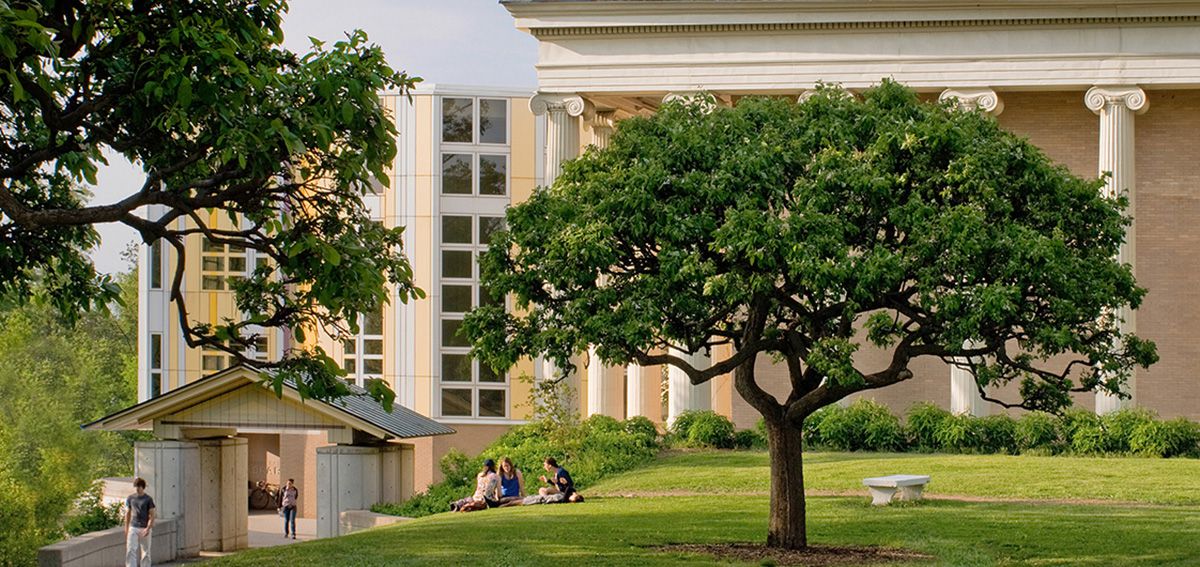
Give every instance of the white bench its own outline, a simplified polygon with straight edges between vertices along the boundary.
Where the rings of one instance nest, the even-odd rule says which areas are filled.
[[[863,484],[868,487],[873,499],[872,504],[878,506],[889,504],[899,490],[901,500],[921,500],[924,486],[930,481],[930,477],[926,475],[891,475],[883,477],[868,478],[863,480]]]

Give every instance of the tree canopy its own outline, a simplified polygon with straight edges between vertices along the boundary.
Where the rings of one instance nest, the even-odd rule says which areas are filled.
[[[178,260],[169,287],[188,346],[212,345],[244,360],[261,328],[290,328],[303,342],[305,329],[322,328],[334,336],[356,330],[357,314],[375,310],[393,291],[402,301],[419,295],[401,248],[401,231],[371,221],[362,196],[388,181],[387,170],[396,153],[396,130],[378,95],[383,91],[406,93],[419,80],[388,67],[381,50],[358,31],[329,46],[314,40],[310,52],[298,55],[283,48],[280,21],[288,6],[285,1],[145,0],[18,0],[0,3],[0,262],[0,296],[23,301],[38,291],[69,318],[106,303],[118,293],[113,281],[97,275],[86,251],[97,244],[96,223],[120,222],[134,228],[145,243],[162,242]],[[199,234],[218,245],[250,250],[269,260],[232,285],[243,318],[211,326],[191,321],[181,287],[187,237]],[[304,395],[327,397],[346,393],[335,363],[321,352],[296,349],[274,364],[278,378],[297,377]],[[89,206],[86,184],[93,184],[106,152],[116,153],[143,167],[145,180],[115,203]],[[380,380],[371,385],[373,394],[390,404],[391,393]],[[211,223],[212,211],[229,222]]]
[[[1069,405],[1071,391],[1120,392],[1133,367],[1155,361],[1154,344],[1122,332],[1116,312],[1138,306],[1146,291],[1137,286],[1130,267],[1114,260],[1130,219],[1121,212],[1128,200],[1101,195],[1102,180],[1081,180],[984,114],[921,102],[913,91],[887,81],[855,98],[827,86],[803,102],[774,98],[744,98],[735,107],[715,107],[713,100],[664,105],[655,115],[622,120],[606,149],[591,149],[565,166],[557,181],[507,212],[508,231],[499,233],[481,261],[483,283],[494,295],[514,294],[516,310],[484,305],[468,315],[466,326],[477,353],[498,368],[544,353],[567,365],[568,357],[593,345],[605,363],[671,364],[685,371],[695,385],[733,371],[736,390],[766,418],[773,456],[772,545],[804,546],[799,432],[804,417],[856,391],[889,386],[912,378],[911,363],[922,357],[973,360],[980,389],[1017,382],[1022,398],[1005,404],[1053,411]],[[763,355],[786,363],[792,392],[782,400],[768,394],[755,379],[754,362]],[[670,349],[692,351],[730,345],[733,355],[698,369]],[[887,364],[869,368],[856,353],[868,347],[888,351]]]

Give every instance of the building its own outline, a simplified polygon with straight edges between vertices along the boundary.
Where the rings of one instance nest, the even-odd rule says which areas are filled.
[[[665,100],[711,91],[723,105],[754,94],[799,97],[819,83],[835,83],[852,92],[891,77],[933,100],[950,99],[995,115],[1002,126],[1029,139],[1080,176],[1111,172],[1110,188],[1131,190],[1136,220],[1124,255],[1149,293],[1131,326],[1158,345],[1162,361],[1148,370],[1139,370],[1131,386],[1132,404],[1172,417],[1200,418],[1200,384],[1190,369],[1200,350],[1190,331],[1200,322],[1200,289],[1191,282],[1200,269],[1200,137],[1200,0],[899,1],[759,0],[598,1],[507,0],[517,26],[540,41],[537,93],[429,85],[411,97],[384,96],[402,132],[391,186],[367,199],[377,218],[389,226],[404,225],[418,286],[429,294],[425,300],[391,305],[362,321],[360,335],[343,342],[319,338],[355,382],[380,376],[391,384],[401,405],[456,429],[455,434],[415,440],[415,490],[438,479],[437,461],[452,446],[473,454],[528,414],[525,376],[538,379],[558,371],[551,364],[529,360],[501,377],[467,358],[468,347],[455,334],[464,311],[484,300],[474,260],[509,205],[525,199],[536,186],[553,182],[563,163],[591,144],[602,147],[621,118],[654,111]],[[574,383],[581,413],[648,417],[661,423],[688,409],[712,409],[732,418],[739,427],[751,427],[759,417],[734,391],[728,375],[694,387],[679,373],[656,367],[584,365],[582,355]],[[142,249],[139,398],[148,400],[229,365],[222,353],[186,350],[163,287],[172,260],[155,245]],[[251,252],[212,245],[195,236],[189,247],[185,294],[194,319],[207,323],[235,313],[225,282],[258,262]],[[933,359],[915,364],[913,380],[866,394],[901,412],[916,401],[929,400],[958,412],[987,413],[969,375]],[[250,478],[276,482],[315,465],[288,456],[309,454],[327,438],[299,432],[248,434]],[[786,372],[764,360],[757,373],[771,392],[786,392]],[[256,345],[254,356],[279,357],[288,338],[274,332]],[[1103,412],[1123,405],[1114,397],[1079,395],[1077,404]],[[690,354],[721,359],[728,352]],[[864,350],[864,364],[880,354]]]
[[[539,40],[538,89],[533,108],[544,109],[548,121],[546,183],[553,181],[558,161],[577,155],[580,132],[603,144],[602,131],[625,116],[651,112],[664,100],[705,90],[727,105],[746,95],[800,96],[819,83],[833,83],[853,92],[890,77],[933,100],[950,99],[995,115],[1002,127],[1027,138],[1078,175],[1093,177],[1111,171],[1109,190],[1129,190],[1135,221],[1122,254],[1150,293],[1129,324],[1139,336],[1156,341],[1162,361],[1135,374],[1127,403],[1112,396],[1079,395],[1076,404],[1103,412],[1131,404],[1157,411],[1161,416],[1200,418],[1200,385],[1191,368],[1200,350],[1192,332],[1200,316],[1193,276],[1200,267],[1200,234],[1194,229],[1200,216],[1200,139],[1200,1],[1086,0],[1011,1],[887,0],[864,2],[821,0],[723,0],[633,1],[503,0],[519,28]],[[987,413],[970,376],[935,359],[913,365],[914,379],[866,394],[901,412],[915,401],[930,400],[958,412]],[[710,407],[729,414],[743,428],[758,418],[723,380],[693,389],[673,378],[670,411]],[[757,374],[772,393],[787,393],[784,370],[762,361]],[[886,366],[876,353],[863,348],[860,359],[864,366]],[[589,404],[589,411],[620,412],[621,403]],[[612,391],[608,385],[588,384],[587,393]],[[627,389],[629,406],[637,406],[637,388]]]

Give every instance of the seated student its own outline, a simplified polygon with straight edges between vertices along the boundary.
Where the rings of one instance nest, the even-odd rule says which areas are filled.
[[[558,465],[554,457],[547,457],[542,465],[547,472],[552,473],[549,479],[543,474],[539,479],[548,485],[539,489],[539,495],[546,496],[562,495],[568,502],[583,502],[583,497],[577,493],[572,479],[568,471]]]
[[[487,459],[482,470],[477,475],[477,488],[471,497],[464,498],[451,504],[451,511],[465,512],[480,510],[499,505],[499,478],[496,471],[495,462],[491,459]]]
[[[515,467],[510,458],[506,456],[501,459],[499,471],[500,493],[500,503],[502,506],[519,505],[525,497],[525,493],[523,476],[520,470]]]

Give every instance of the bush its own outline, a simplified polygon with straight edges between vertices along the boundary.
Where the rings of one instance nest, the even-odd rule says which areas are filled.
[[[966,415],[952,415],[942,421],[935,435],[936,444],[941,450],[951,452],[965,452],[975,443],[972,437],[978,433],[972,426],[973,417]]]
[[[694,421],[699,417],[700,411],[689,410],[680,413],[670,425],[669,432],[672,436],[680,440],[686,440],[688,434]]]
[[[733,444],[735,448],[742,449],[767,449],[767,438],[756,429],[747,429],[738,431],[734,435]]]
[[[937,438],[937,432],[941,427],[943,422],[953,415],[948,411],[928,402],[919,402],[909,409],[907,415],[907,431],[910,444],[920,451],[934,451],[940,448]]]
[[[1016,422],[1015,433],[1017,448],[1022,452],[1042,452],[1053,453],[1061,450],[1062,444],[1059,436],[1058,421],[1053,415],[1042,412],[1031,412],[1024,415]]]
[[[1110,413],[1101,418],[1107,437],[1108,450],[1123,453],[1131,451],[1130,442],[1134,431],[1142,425],[1156,420],[1156,413],[1142,408],[1129,408]]]
[[[735,429],[733,423],[727,418],[712,411],[707,410],[694,413],[684,437],[686,445],[692,447],[721,448],[732,448],[734,444],[734,437]]]
[[[847,408],[830,409],[819,421],[817,427],[820,443],[834,449],[846,451],[868,450],[873,451],[891,451],[902,450],[905,444],[905,437],[898,418],[889,412],[885,406],[870,400],[860,399]]]
[[[74,536],[107,529],[120,525],[122,521],[121,504],[104,505],[102,499],[102,481],[95,481],[90,488],[79,500],[74,514],[68,516],[63,528],[69,536]]]
[[[975,419],[976,435],[977,444],[971,448],[982,453],[1002,453],[1013,454],[1017,453],[1016,426],[1016,421],[1008,415],[998,414]]]
[[[1136,453],[1151,456],[1164,457],[1170,457],[1190,455],[1194,456],[1200,452],[1200,425],[1181,418],[1177,418],[1169,421],[1150,421],[1142,423],[1135,428],[1130,437],[1130,449]]]
[[[821,434],[821,428],[824,420],[833,414],[843,411],[842,407],[835,405],[830,405],[818,409],[807,417],[805,419],[802,425],[802,439],[806,448],[826,446]],[[766,437],[766,431],[765,420],[760,419],[759,424],[763,430],[764,437]]]
[[[624,430],[628,433],[642,440],[648,446],[655,445],[658,440],[658,430],[654,423],[648,418],[644,416],[635,416],[624,421]]]

